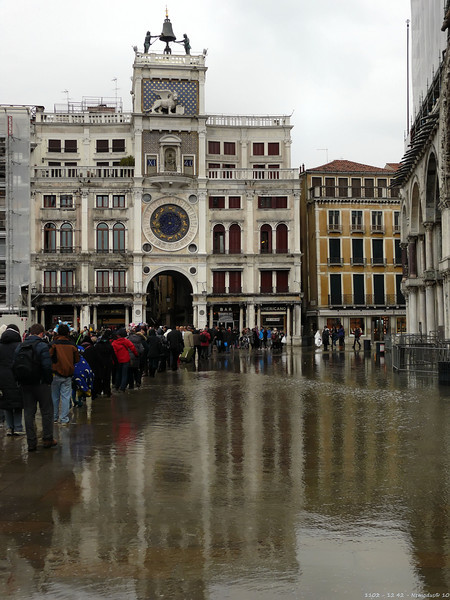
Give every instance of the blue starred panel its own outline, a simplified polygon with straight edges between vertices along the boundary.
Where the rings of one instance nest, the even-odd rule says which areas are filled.
[[[152,107],[154,103],[160,96],[154,91],[166,89],[178,93],[178,104],[184,107],[184,114],[190,116],[198,114],[198,82],[184,80],[178,81],[162,79],[144,79],[142,83],[143,105],[143,112],[149,111]]]

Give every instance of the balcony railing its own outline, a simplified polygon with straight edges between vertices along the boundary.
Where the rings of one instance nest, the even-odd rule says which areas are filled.
[[[325,186],[317,186],[309,188],[309,198],[331,198],[344,199],[351,198],[374,199],[398,198],[398,190],[385,187],[371,187],[333,186],[323,185]]]
[[[50,166],[45,167],[35,167],[33,175],[35,179],[43,178],[58,179],[84,179],[88,180],[105,179],[128,179],[134,177],[134,167],[117,166],[115,167],[80,167]]]
[[[338,223],[328,223],[328,232],[331,233],[342,233],[342,224]]]
[[[213,249],[213,254],[216,255],[221,255],[219,254],[226,255],[238,255],[243,254],[243,250],[241,249]]]
[[[60,295],[80,293],[80,288],[75,286],[48,286],[44,285],[37,288],[37,293],[52,294],[56,294]]]
[[[260,250],[260,254],[289,254],[291,250],[284,248],[279,248],[273,249],[275,248],[269,248],[261,247]]]
[[[365,233],[365,229],[363,225],[361,224],[356,224],[352,223],[351,226],[351,232],[354,233]]]
[[[242,293],[242,287],[240,286],[234,286],[226,288],[227,287],[216,287],[218,286],[212,288],[212,293],[217,295],[226,294],[238,294]]]
[[[243,181],[255,179],[270,180],[287,180],[296,179],[298,176],[296,169],[240,169],[212,168],[207,170],[209,179],[227,179]]]
[[[374,257],[376,258],[371,258],[371,265],[374,266],[386,266],[387,261],[386,260],[384,257]]]
[[[367,259],[362,257],[352,257],[351,260],[351,265],[354,266],[365,266],[367,262]]]
[[[120,293],[127,293],[127,289],[126,286],[97,286],[95,289],[97,294],[101,294]]]
[[[373,224],[372,222],[371,227],[371,233],[385,233],[385,229],[383,225],[379,224]]]
[[[343,264],[343,258],[341,257],[330,257],[332,258],[328,258],[327,261],[328,266],[342,266]]]
[[[360,295],[348,294],[343,294],[339,296],[339,295],[328,296],[328,303],[330,307],[336,307],[343,308],[356,306],[365,307],[390,306],[405,306],[405,299],[403,295],[388,294],[384,295],[364,294]]]

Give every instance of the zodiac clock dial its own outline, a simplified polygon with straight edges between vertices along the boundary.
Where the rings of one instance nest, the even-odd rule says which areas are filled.
[[[150,226],[153,233],[157,238],[165,242],[176,242],[185,237],[189,229],[189,217],[186,211],[182,208],[174,204],[165,204],[155,209],[150,218]]]

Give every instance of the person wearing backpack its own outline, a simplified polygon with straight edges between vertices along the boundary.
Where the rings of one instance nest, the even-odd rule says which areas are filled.
[[[22,390],[25,426],[29,453],[37,450],[37,434],[35,418],[38,404],[40,410],[42,421],[43,448],[51,448],[57,445],[53,437],[53,406],[51,392],[51,384],[53,379],[52,366],[48,345],[43,339],[45,332],[44,327],[40,324],[34,324],[30,327],[28,336],[22,343],[17,346],[13,366],[13,372],[18,383]]]
[[[69,414],[72,395],[72,377],[74,373],[75,364],[81,359],[77,348],[74,342],[69,339],[70,331],[68,325],[64,323],[60,323],[57,328],[57,332],[50,347],[50,354],[52,362],[53,379],[51,387],[54,413],[54,423],[58,422],[63,426],[69,424]]]

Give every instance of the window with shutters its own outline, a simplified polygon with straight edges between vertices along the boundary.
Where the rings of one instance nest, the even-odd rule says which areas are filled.
[[[44,253],[56,253],[56,225],[53,223],[47,223],[44,227]]]
[[[65,140],[64,143],[64,152],[67,153],[77,153],[77,140]]]
[[[268,145],[268,155],[271,156],[276,156],[280,155],[280,147],[279,142],[269,142]]]
[[[60,229],[60,249],[61,253],[73,253],[74,249],[73,244],[73,229],[71,223],[63,223]]]
[[[272,272],[271,270],[265,271],[265,270],[260,272],[260,282],[261,280],[260,291],[262,293],[273,293]]]
[[[99,293],[108,293],[109,291],[109,271],[105,270],[98,270],[100,271],[96,271],[96,292]]]
[[[288,281],[289,275],[289,271],[287,270],[277,270],[276,273],[276,292],[279,293],[285,293],[289,292],[289,285]]]
[[[105,153],[109,152],[109,140],[102,139],[98,139],[97,141],[96,139],[96,149],[97,153]]]
[[[224,142],[224,155],[236,155],[236,146],[235,142]]]
[[[48,142],[48,152],[61,152],[61,140],[57,139],[49,139]]]
[[[125,226],[121,223],[116,223],[113,227],[113,252],[125,252]]]
[[[241,207],[241,197],[239,196],[230,196],[229,199],[229,209],[240,209]]]
[[[225,289],[225,272],[223,271],[214,271],[213,274],[213,293],[220,294],[224,294],[226,290]]]
[[[56,293],[57,291],[57,271],[44,271],[44,293]]]
[[[232,224],[229,229],[229,254],[241,254],[241,227],[237,224]]]
[[[115,152],[125,152],[125,139],[113,139],[112,142],[112,151]]]
[[[56,208],[56,195],[52,195],[46,194],[43,197],[43,204],[44,208]]]
[[[220,153],[220,142],[218,141],[208,141],[208,153],[210,154],[219,155]]]
[[[241,272],[239,271],[230,271],[229,274],[229,292],[232,293],[241,293],[242,291],[241,280]]]
[[[276,254],[285,254],[289,252],[288,241],[288,229],[286,224],[279,224],[276,229]]]
[[[254,143],[253,144],[253,156],[263,156],[264,154],[264,143],[256,142]]]
[[[225,230],[224,226],[219,224],[214,226],[213,231],[213,254],[225,254]]]
[[[61,277],[60,284],[60,289],[61,293],[73,293],[74,285],[74,272],[71,270],[62,270],[60,276]]]
[[[113,292],[118,293],[126,293],[126,270],[113,270]]]
[[[108,253],[109,249],[109,229],[106,223],[101,223],[97,226],[96,233],[96,245],[97,253]]]

